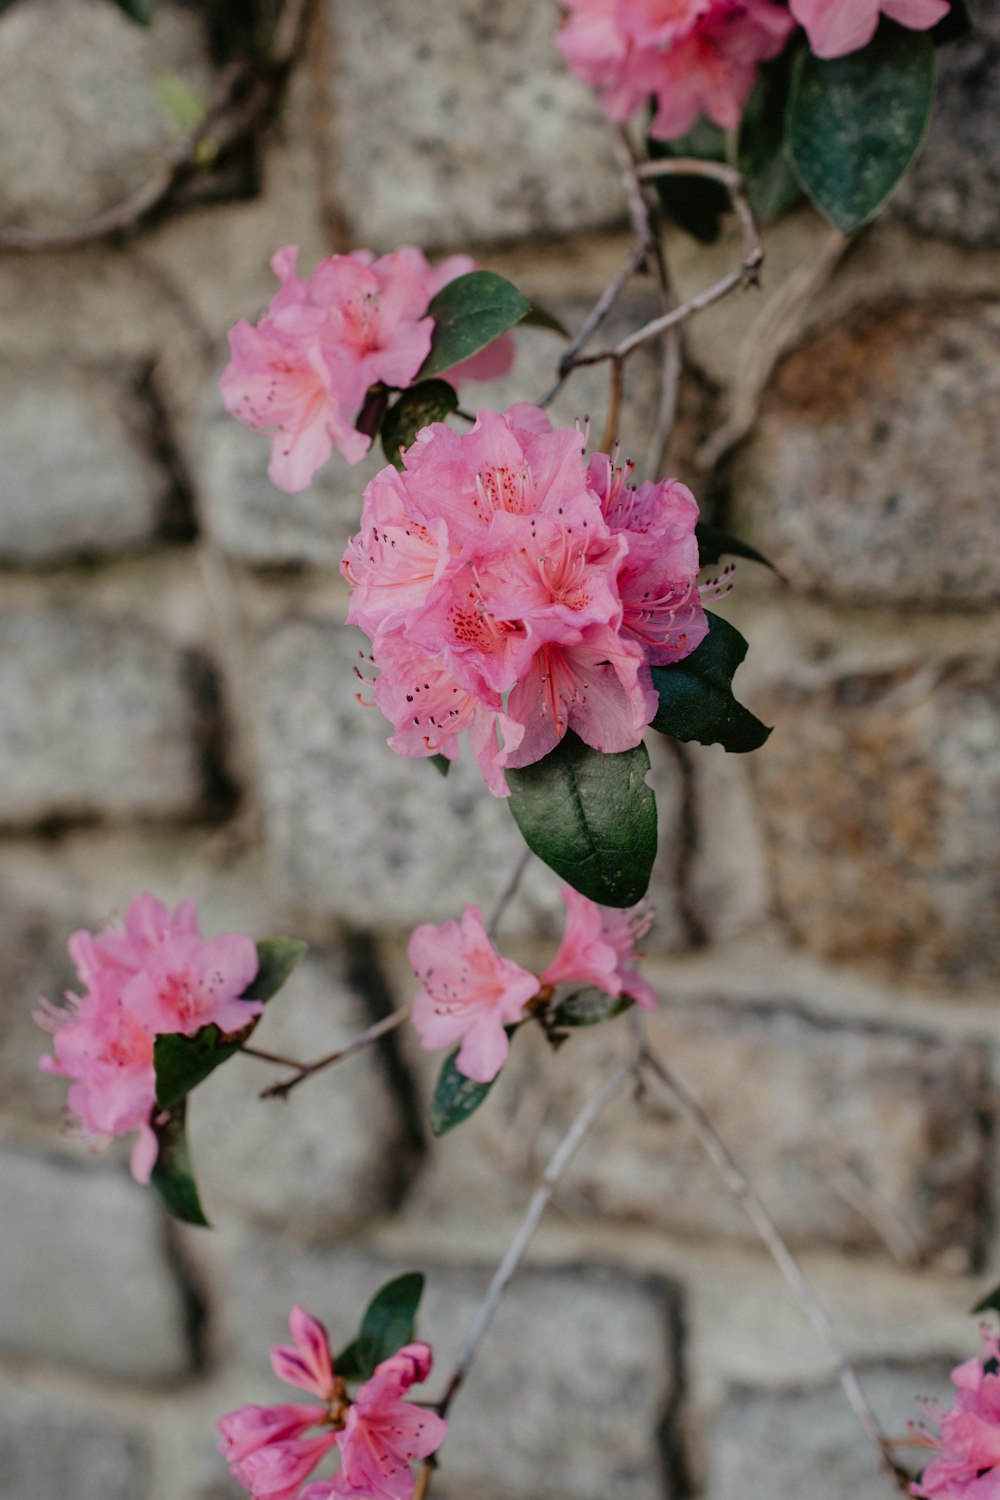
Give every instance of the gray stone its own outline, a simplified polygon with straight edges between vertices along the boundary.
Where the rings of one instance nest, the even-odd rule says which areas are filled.
[[[800,1500],[806,1491],[812,1500],[882,1500],[891,1487],[840,1386],[799,1391],[763,1392],[739,1388],[733,1391],[712,1425],[706,1500]],[[949,1406],[954,1392],[947,1379],[947,1365],[921,1364],[912,1366],[863,1369],[861,1381],[884,1431],[893,1437],[905,1433],[907,1423],[922,1420],[914,1397],[927,1396]],[[925,1452],[903,1449],[898,1458],[914,1472],[931,1456]]]
[[[778,727],[755,766],[778,904],[791,932],[811,948],[835,959],[871,964],[891,973],[970,984],[995,982],[1000,972],[996,941],[1000,912],[1000,867],[995,832],[1000,814],[1000,688],[995,660],[986,659],[848,676],[814,692],[790,686],[774,694],[766,715]]]
[[[373,1048],[342,1066],[310,1079],[284,1101],[256,1099],[260,1088],[289,1074],[255,1060],[234,1059],[201,1084],[190,1102],[189,1131],[203,1200],[210,1218],[240,1214],[316,1238],[346,1232],[392,1206],[413,1164],[413,1147],[406,1137],[406,1120]],[[305,1061],[322,1056],[353,1039],[372,1019],[337,959],[310,955],[269,1008],[254,1036],[254,1046]]]
[[[462,0],[450,7],[445,23],[434,0],[413,0],[403,8],[391,0],[371,0],[363,5],[330,4],[337,62],[332,83],[331,187],[348,219],[352,239],[387,249],[409,240],[428,246],[464,247],[475,241],[506,242],[529,234],[574,232],[624,219],[625,204],[612,153],[611,134],[592,93],[569,73],[553,41],[558,15],[535,0],[501,0],[486,9],[479,0]]]
[[[8,1378],[0,1378],[0,1472],[3,1476],[5,1500],[54,1500],[58,1496],[72,1495],[75,1500],[143,1500],[149,1493],[149,1463],[145,1443],[138,1433],[102,1413],[97,1421],[94,1412],[66,1399],[65,1394],[30,1390]]]
[[[170,2],[161,6],[154,25],[148,29],[132,23],[106,0],[34,0],[10,9],[0,36],[0,151],[5,166],[0,192],[0,222],[40,230],[74,225],[117,203],[161,168],[164,151],[182,129],[160,103],[156,78],[175,74],[204,95],[211,85],[201,25],[193,12]]]
[[[155,1195],[114,1170],[81,1167],[27,1152],[0,1150],[0,1198],[3,1202],[5,1230],[0,1239],[0,1282],[5,1290],[0,1305],[0,1346],[7,1352],[82,1366],[104,1375],[143,1381],[175,1378],[191,1369],[185,1296],[164,1250],[164,1216]],[[24,1225],[26,1238],[11,1231]]]
[[[837,599],[977,606],[1000,596],[1000,512],[994,482],[1000,462],[1000,430],[993,416],[1000,394],[1000,304],[976,300],[881,306],[858,319],[841,322],[800,347],[783,362],[764,401],[757,432],[739,462],[734,484],[734,529],[760,547],[789,577],[794,587]]]
[[[14,892],[5,887],[0,926],[0,1094],[3,1110],[22,1121],[29,1119],[55,1126],[65,1099],[65,1084],[39,1072],[38,1059],[48,1048],[48,1039],[32,1017],[40,993],[57,1003],[76,978],[65,947],[70,930],[39,905],[18,902]]]
[[[995,4],[983,0],[972,35],[941,49],[938,58],[938,91],[927,139],[922,153],[895,200],[897,209],[917,230],[975,247],[1000,245],[1000,130],[996,124],[1000,113],[1000,25]]]
[[[0,823],[22,826],[48,818],[105,817],[115,819],[144,816],[156,819],[191,816],[206,805],[205,753],[214,728],[211,679],[201,658],[181,650],[132,617],[102,617],[82,609],[32,606],[5,609],[0,617],[0,700],[5,708],[0,724]]]
[[[593,1267],[574,1266],[520,1273],[505,1296],[456,1407],[435,1490],[451,1497],[473,1494],[495,1500],[637,1500],[669,1494],[661,1468],[660,1442],[677,1393],[676,1302],[669,1284]],[[248,1370],[261,1371],[269,1343],[287,1337],[287,1316],[294,1301],[326,1321],[335,1349],[355,1335],[361,1309],[384,1281],[410,1267],[343,1250],[326,1254],[297,1251],[285,1241],[243,1247],[227,1283],[230,1317],[239,1336],[238,1354]],[[431,1342],[436,1363],[427,1394],[439,1394],[478,1309],[491,1272],[425,1265],[428,1286],[419,1312],[418,1335]],[[246,1399],[267,1388],[258,1381]]]
[[[988,1165],[981,1110],[989,1088],[984,1048],[899,1029],[819,1021],[790,1005],[731,1005],[702,997],[685,1004],[676,978],[662,1007],[648,1022],[651,1044],[698,1098],[791,1242],[917,1260],[940,1257],[950,1266],[973,1263],[981,1248]],[[572,1036],[554,1056],[534,1027],[518,1035],[508,1063],[484,1107],[458,1131],[436,1143],[417,1194],[423,1212],[438,1222],[521,1204],[577,1110],[629,1049],[629,1030],[620,1020]],[[754,1241],[756,1233],[665,1096],[653,1091],[642,1113],[623,1095],[608,1110],[581,1147],[557,1198],[575,1218],[652,1226],[673,1234]]]
[[[171,497],[170,477],[152,459],[149,430],[142,432],[143,413],[133,383],[123,376],[115,379],[101,371],[43,366],[33,370],[20,366],[0,372],[0,445],[5,456],[0,486],[0,560],[21,564],[48,563],[74,557],[121,553],[154,541],[165,519]]]

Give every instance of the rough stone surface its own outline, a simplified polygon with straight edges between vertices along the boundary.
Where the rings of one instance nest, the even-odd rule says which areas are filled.
[[[65,1099],[65,1085],[38,1071],[38,1058],[47,1048],[48,1039],[31,1015],[39,993],[57,1002],[76,979],[65,947],[70,927],[65,928],[38,904],[16,902],[14,891],[5,888],[0,925],[0,1094],[3,1110],[23,1121],[26,1117],[55,1126]]]
[[[806,1488],[812,1500],[883,1500],[888,1483],[839,1386],[792,1392],[757,1392],[742,1388],[734,1390],[715,1420],[711,1442],[706,1500],[800,1500]],[[953,1389],[948,1383],[946,1365],[922,1364],[912,1366],[865,1369],[860,1372],[863,1385],[885,1432],[903,1434],[908,1423],[921,1419],[913,1399],[919,1394],[950,1405]]]
[[[533,0],[501,0],[487,9],[477,0],[463,0],[450,8],[446,25],[434,0],[414,0],[402,9],[392,0],[373,0],[365,5],[330,4],[338,63],[333,80],[333,189],[346,213],[354,240],[388,250],[405,241],[459,248],[474,242],[505,242],[527,234],[574,232],[624,219],[625,207],[605,122],[589,90],[570,76],[553,42],[557,16]]]
[[[40,1392],[31,1392],[4,1376],[0,1380],[0,1466],[5,1500],[48,1500],[71,1494],[75,1500],[145,1500],[149,1493],[149,1463],[143,1440],[126,1426],[103,1415],[95,1422],[94,1414]]]
[[[408,761],[385,747],[389,727],[374,708],[361,708],[354,697],[358,685],[352,669],[368,642],[362,633],[315,619],[283,623],[263,638],[257,656],[258,725],[264,772],[264,800],[275,881],[305,920],[334,916],[358,924],[403,927],[453,918],[471,901],[488,910],[500,894],[524,846],[504,801],[489,795],[472,760],[456,762],[445,779],[431,765]],[[533,860],[505,926],[510,930],[550,935],[561,929],[558,877]],[[661,811],[661,828],[670,826],[669,797]],[[434,879],[428,881],[428,860],[433,859]]]
[[[191,1101],[189,1132],[203,1198],[210,1218],[237,1213],[315,1237],[344,1233],[390,1207],[415,1160],[399,1098],[392,1090],[372,1048],[348,1064],[310,1080],[286,1100],[261,1101],[255,1096],[264,1085],[287,1076],[287,1071],[252,1060],[234,1059],[202,1084]],[[320,1056],[349,1041],[370,1024],[371,1017],[337,959],[308,956],[286,988],[272,1001],[254,1037],[254,1046],[305,1060]]]
[[[1000,24],[993,0],[982,0],[974,19],[973,34],[940,50],[938,62],[938,93],[925,147],[895,200],[898,209],[915,229],[972,246],[1000,245],[1000,142],[995,125],[1000,107]]]
[[[506,1295],[488,1334],[489,1342],[463,1389],[441,1474],[441,1493],[454,1498],[474,1493],[491,1500],[633,1500],[667,1495],[659,1445],[677,1391],[676,1302],[668,1284],[580,1265],[520,1274]],[[233,1329],[239,1333],[238,1357],[260,1379],[263,1350],[287,1335],[288,1310],[297,1301],[325,1320],[335,1348],[354,1336],[360,1311],[383,1282],[409,1267],[340,1249],[326,1254],[295,1251],[286,1240],[246,1247],[235,1265],[228,1288]],[[432,1343],[436,1363],[427,1394],[439,1392],[478,1309],[490,1272],[429,1267],[418,1332]]]
[[[663,1008],[650,1020],[650,1038],[658,1053],[695,1094],[792,1242],[915,1259],[945,1256],[950,1264],[974,1259],[981,1248],[980,1217],[988,1172],[981,1109],[989,1083],[984,1049],[906,1031],[820,1021],[790,1006],[734,1005],[704,999]],[[518,1037],[502,1077],[476,1117],[436,1144],[421,1191],[422,1211],[433,1217],[503,1202],[513,1211],[577,1111],[628,1048],[628,1030],[619,1022],[575,1034],[555,1056],[532,1028]],[[654,1225],[675,1234],[754,1239],[754,1229],[714,1173],[687,1127],[654,1092],[661,1109],[638,1116],[627,1097],[619,1098],[580,1149],[558,1199],[575,1216]]]
[[[846,677],[815,693],[789,687],[775,697],[773,712],[781,727],[758,758],[756,770],[778,903],[791,932],[810,947],[837,960],[874,964],[893,972],[969,983],[994,981],[1000,971],[995,939],[1000,919],[1000,868],[995,833],[1000,813],[1000,691],[996,663],[988,660]]]
[[[191,816],[206,804],[205,751],[213,728],[211,679],[201,658],[180,651],[137,621],[56,607],[6,608],[0,616],[0,700],[5,708],[0,724],[0,823],[23,825],[49,818],[106,817],[120,819],[143,814],[155,818]]]
[[[0,1306],[0,1349],[77,1365],[102,1374],[139,1381],[174,1378],[191,1370],[185,1296],[164,1251],[164,1217],[156,1198],[117,1170],[84,1168],[28,1152],[0,1150],[0,1197],[4,1205],[5,1232],[0,1238],[0,1279],[5,1291]],[[25,1243],[9,1230],[17,1224],[31,1225]]]
[[[126,376],[116,378],[98,370],[41,367],[33,371],[19,367],[0,371],[0,445],[5,456],[0,485],[0,560],[22,564],[43,564],[76,557],[119,553],[153,542],[167,516],[171,498],[171,481],[150,452],[150,432],[142,433],[140,400]]]
[[[1000,465],[1000,431],[992,415],[1000,395],[1000,304],[977,300],[934,305],[911,303],[884,306],[851,323],[841,323],[797,349],[778,369],[755,436],[739,463],[735,481],[735,529],[759,546],[791,579],[793,586],[845,601],[978,605],[1000,596],[1000,509],[994,479]]]
[[[203,94],[210,83],[202,27],[196,15],[175,4],[164,4],[150,29],[135,25],[105,0],[34,0],[11,9],[0,35],[0,153],[6,166],[0,192],[0,222],[39,230],[74,225],[115,204],[146,181],[161,164],[164,150],[182,129],[159,102],[156,79],[175,74]]]

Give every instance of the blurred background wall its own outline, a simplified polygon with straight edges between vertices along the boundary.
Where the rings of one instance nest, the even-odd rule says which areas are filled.
[[[574,326],[626,254],[625,210],[606,127],[551,45],[555,11],[538,0],[326,0],[278,121],[191,186],[181,210],[123,242],[56,254],[0,256],[0,1486],[8,1500],[218,1500],[235,1493],[214,1450],[213,1418],[240,1402],[277,1397],[265,1360],[297,1298],[346,1340],[360,1305],[395,1268],[425,1267],[430,1288],[422,1325],[444,1370],[562,1124],[626,1037],[607,1026],[552,1055],[526,1035],[481,1115],[443,1143],[429,1143],[425,1106],[436,1068],[403,1034],[279,1103],[255,1100],[273,1070],[237,1058],[194,1097],[192,1140],[213,1232],[178,1231],[112,1152],[96,1158],[58,1132],[63,1085],[38,1073],[34,997],[67,986],[66,934],[120,912],[137,890],[198,898],[205,928],[308,936],[312,957],[262,1025],[260,1045],[314,1056],[410,994],[403,944],[411,926],[496,900],[519,848],[511,820],[464,765],[446,780],[385,750],[382,720],[356,705],[339,558],[376,459],[353,471],[336,457],[304,496],[282,496],[266,480],[267,443],[225,417],[217,390],[228,325],[267,303],[273,249],[297,242],[304,264],[357,245],[472,251]],[[726,612],[752,642],[740,694],[776,731],[751,759],[655,745],[662,825],[649,970],[665,996],[653,1033],[735,1147],[807,1265],[893,1433],[977,1341],[966,1309],[994,1275],[996,982],[1000,971],[1000,688],[996,673],[1000,584],[1000,20],[983,0],[973,35],[942,57],[942,97],[923,160],[892,208],[844,254],[808,207],[768,231],[765,284],[692,322],[673,465],[714,516],[769,552],[788,583],[744,563]],[[583,1148],[460,1401],[435,1494],[484,1500],[871,1500],[885,1492],[821,1347],[679,1121],[640,1119],[624,1100]],[[240,41],[250,6],[163,4],[150,31],[131,26],[106,0],[19,0],[0,17],[0,222],[43,230],[80,222],[147,181],[179,126],[163,106],[163,76],[205,93]],[[748,443],[713,473],[696,468],[696,449],[754,389],[753,352],[776,337],[793,291],[799,306]],[[555,881],[535,865],[505,923],[508,951],[544,962],[560,920]],[[540,396],[560,349],[549,332],[524,330],[516,370],[483,404]],[[654,358],[628,366],[625,448],[640,454],[655,408]],[[733,261],[733,241],[704,249],[678,234],[670,249],[682,290],[696,289]],[[587,370],[567,385],[555,415],[604,417],[604,375]],[[639,284],[611,327],[636,327],[651,300]]]

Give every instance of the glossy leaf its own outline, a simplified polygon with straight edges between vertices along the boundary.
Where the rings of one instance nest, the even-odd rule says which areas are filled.
[[[591,986],[566,997],[550,1014],[550,1024],[556,1028],[576,1028],[592,1026],[620,1015],[632,1005],[632,1000],[627,996],[613,997]]]
[[[430,1106],[430,1121],[433,1134],[438,1137],[446,1134],[470,1117],[486,1099],[495,1081],[481,1083],[469,1078],[458,1070],[455,1063],[459,1049],[455,1049],[446,1059],[441,1069]],[[507,1027],[508,1036],[512,1035],[516,1027]]]
[[[747,195],[757,219],[764,224],[773,222],[802,197],[802,187],[794,168],[785,141],[785,119],[794,51],[790,49],[779,57],[763,65],[742,116],[737,147],[737,165],[745,179]]]
[[[481,270],[468,273],[451,281],[432,299],[428,311],[435,323],[431,349],[418,376],[422,380],[441,374],[468,359],[532,313],[532,305],[514,285],[496,273]]]
[[[412,1339],[417,1312],[424,1288],[424,1275],[418,1272],[411,1272],[394,1279],[378,1292],[365,1311],[358,1337],[334,1359],[335,1374],[349,1380],[367,1380],[378,1365],[389,1358]]]
[[[159,0],[111,0],[122,12],[132,20],[140,25],[149,25],[159,5]]]
[[[1000,1285],[997,1285],[970,1309],[970,1314],[980,1314],[994,1311],[1000,1313]]]
[[[933,43],[928,35],[884,22],[870,45],[845,57],[822,61],[805,50],[794,67],[787,119],[787,141],[798,175],[814,203],[839,230],[849,234],[871,219],[896,188],[921,148],[933,101],[935,68]]]
[[[568,340],[571,334],[559,318],[547,310],[537,305],[532,305],[529,310],[520,321],[527,326],[537,326],[557,333]]]
[[[606,754],[593,750],[570,731],[547,757],[527,768],[507,771],[510,809],[530,849],[577,890],[602,906],[629,907],[638,902],[647,890],[657,843],[656,798],[644,780],[651,766],[644,744],[623,753]]]
[[[772,731],[734,698],[732,691],[732,677],[747,654],[747,643],[738,630],[720,617],[706,611],[710,627],[708,635],[691,655],[669,666],[652,668],[653,683],[660,697],[660,708],[652,723],[653,728],[675,739],[706,744],[721,743],[727,751],[742,753],[760,748]]]
[[[441,754],[436,754],[429,757],[430,763],[435,766],[441,776],[446,778],[451,768],[452,762],[445,756]]]
[[[422,428],[436,421],[441,421],[458,407],[458,396],[453,386],[442,380],[423,380],[406,390],[386,413],[382,425],[381,440],[384,454],[397,468],[402,469],[401,450],[408,448]]]
[[[723,185],[709,179],[692,176],[665,176],[653,179],[662,211],[665,217],[702,243],[712,243],[719,237],[722,218],[730,208],[729,194]],[[648,139],[647,148],[651,160],[688,157],[724,162],[726,158],[726,133],[702,117],[686,135],[670,142]]]
[[[203,1211],[193,1170],[186,1130],[186,1101],[182,1102],[153,1127],[158,1141],[158,1156],[150,1179],[171,1214],[183,1222],[203,1227],[209,1227]]]
[[[203,1027],[191,1037],[174,1034],[157,1035],[154,1045],[154,1062],[157,1090],[157,1105],[160,1110],[176,1108],[191,1090],[237,1051],[256,1027],[258,1018],[250,1017],[247,1026],[236,1033],[225,1034],[214,1024]],[[307,944],[293,939],[269,939],[257,943],[258,972],[248,989],[246,997],[267,1002],[281,989],[306,951]]]
[[[763,554],[751,545],[708,523],[698,522],[694,530],[699,549],[700,567],[710,567],[719,563],[723,556],[735,556],[754,561],[768,568],[778,576],[783,577],[773,563]]]

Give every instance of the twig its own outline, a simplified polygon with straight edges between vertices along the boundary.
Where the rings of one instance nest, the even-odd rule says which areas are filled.
[[[670,329],[678,327],[694,315],[721,300],[738,287],[748,284],[747,273],[742,267],[725,276],[711,287],[666,313],[650,321],[612,347],[587,355],[579,355],[575,361],[576,368],[610,360],[626,359],[636,348]]]
[[[333,1066],[367,1047],[403,1023],[410,1016],[411,1004],[399,1008],[368,1028],[343,1047],[310,1063],[297,1065],[298,1070],[292,1078],[270,1086],[261,1092],[260,1099],[285,1098],[299,1083],[319,1072]]]
[[[301,1072],[305,1065],[294,1059],[254,1047],[245,1043],[240,1049],[241,1054],[273,1064],[286,1067]]]
[[[894,1462],[888,1443],[843,1345],[829,1317],[781,1235],[769,1212],[700,1105],[681,1080],[668,1070],[643,1040],[639,1067],[655,1076],[670,1094],[676,1106],[697,1137],[706,1154],[729,1188],[740,1201],[758,1234],[817,1332],[831,1353],[844,1394],[878,1455],[880,1465],[904,1493],[908,1493],[910,1475]]]
[[[525,848],[521,853],[506,886],[501,893],[486,926],[487,935],[492,941],[502,918],[518,891],[531,856],[531,848]]]
[[[275,29],[273,49],[265,59],[231,64],[220,73],[212,99],[202,119],[167,150],[161,164],[152,177],[118,203],[81,224],[48,231],[37,231],[15,227],[0,230],[0,251],[47,252],[79,248],[134,229],[166,201],[180,183],[199,168],[198,149],[210,142],[214,156],[242,139],[270,109],[304,41],[311,0],[287,0]]]
[[[559,393],[574,368],[575,356],[588,341],[607,316],[627,282],[644,262],[646,255],[645,246],[637,245],[632,250],[626,260],[605,288],[584,321],[575,337],[567,347],[560,361],[558,379],[537,404],[543,408],[547,407]]]
[[[636,175],[643,181],[662,176],[700,176],[718,182],[726,188],[740,225],[744,243],[744,265],[749,269],[758,269],[763,260],[763,249],[755,218],[748,199],[742,174],[732,166],[698,158],[667,158],[643,163],[636,167]]]
[[[620,360],[613,360],[610,367],[611,371],[608,412],[605,430],[601,444],[601,452],[609,453],[618,434],[623,392],[624,361]]]

